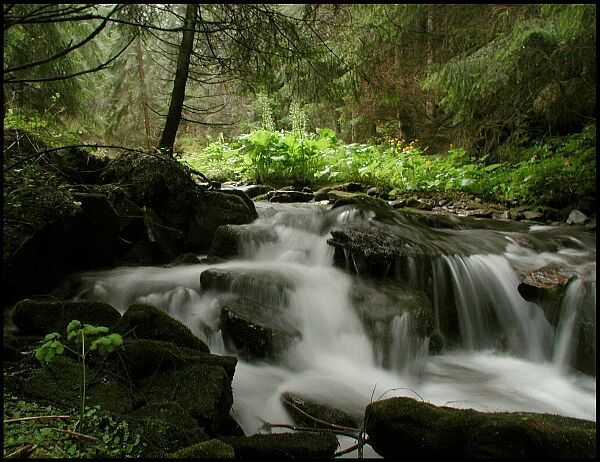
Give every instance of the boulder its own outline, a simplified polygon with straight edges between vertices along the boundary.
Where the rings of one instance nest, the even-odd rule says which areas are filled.
[[[46,154],[46,162],[65,179],[68,184],[96,184],[100,182],[100,176],[109,163],[108,157],[90,153],[81,148],[75,147],[56,151]]]
[[[210,436],[215,436],[221,425],[229,415],[233,400],[231,385],[231,379],[222,367],[204,364],[191,364],[181,368],[161,370],[139,381],[139,390],[147,399],[149,404],[167,401],[173,401],[181,405],[194,419],[203,430]]]
[[[226,443],[218,439],[211,439],[189,446],[167,455],[168,458],[204,459],[219,459],[226,458],[228,459],[235,458],[235,453],[233,447]]]
[[[82,375],[82,365],[73,355],[62,354],[54,357],[52,361],[41,368],[34,370],[30,376],[17,383],[5,384],[9,390],[15,387],[19,394],[25,394],[56,405],[79,409],[81,403],[80,390]],[[90,380],[96,370],[92,368],[94,361],[91,357],[87,360],[86,371],[87,380],[86,395],[86,406],[91,406],[99,405],[106,412],[121,415],[133,410],[135,402],[141,398],[139,394],[131,390],[127,383],[112,375],[102,374],[102,380]]]
[[[285,310],[278,307],[269,308],[251,300],[235,297],[225,297],[221,303],[220,327],[225,344],[229,349],[237,351],[238,355],[245,360],[267,360],[274,359],[277,353],[282,351],[301,335],[288,320]]]
[[[371,196],[365,193],[352,193],[335,190],[331,190],[328,194],[328,200],[333,203],[332,209],[346,205],[355,204],[362,204],[377,207],[389,208],[390,206],[386,201],[377,197]]]
[[[168,263],[163,266],[170,268],[178,266],[197,264],[201,261],[195,253],[187,252],[180,255],[172,260]]]
[[[122,372],[135,381],[141,380],[159,371],[183,368],[187,365],[196,365],[217,366],[222,368],[233,381],[237,359],[231,356],[223,356],[207,353],[197,349],[180,346],[172,342],[146,339],[132,340],[125,338],[125,349],[121,354],[123,361],[123,366],[127,369]]]
[[[127,414],[127,420],[133,432],[143,435],[143,441],[150,447],[146,457],[162,457],[166,453],[181,450],[193,445],[209,440],[208,436],[182,405],[173,401],[164,401],[147,404]]]
[[[247,299],[269,307],[277,307],[286,306],[290,291],[294,289],[294,282],[288,277],[274,270],[251,268],[208,268],[200,274],[201,289],[223,292],[232,292],[242,299]]]
[[[268,185],[262,184],[250,184],[252,185],[243,186],[239,188],[247,194],[249,198],[253,199],[258,196],[262,195],[266,195],[269,191],[273,191],[274,189],[273,187]]]
[[[588,217],[583,213],[580,211],[575,209],[570,212],[566,222],[571,225],[580,225],[584,224],[589,221],[589,217]]]
[[[332,425],[347,427],[358,430],[362,422],[362,416],[358,415],[353,416],[339,409],[323,404],[311,400],[293,393],[286,392],[281,395],[281,401],[284,406],[294,421],[298,426],[316,428],[333,429]]]
[[[200,199],[201,189],[193,180],[188,172],[177,161],[166,156],[158,156],[127,153],[120,153],[112,159],[102,174],[101,180],[105,183],[113,183],[123,189],[131,201],[140,207],[146,206],[152,209],[173,228],[184,232],[187,228]]]
[[[127,333],[139,339],[149,339],[173,342],[181,346],[197,349],[205,353],[209,353],[209,348],[202,340],[192,333],[190,329],[179,321],[173,318],[163,310],[152,305],[138,304],[134,304],[129,306],[128,310],[124,313],[119,323],[114,327],[114,331],[123,335]]]
[[[36,294],[47,294],[59,283],[62,278],[75,271],[113,265],[121,248],[118,232],[118,217],[104,196],[96,194],[76,194],[72,196],[60,189],[49,187],[32,187],[20,190],[12,199],[20,204],[17,211],[14,207],[5,207],[4,256],[3,270],[5,303]]]
[[[25,299],[17,303],[12,315],[13,322],[23,332],[44,335],[53,332],[66,333],[66,327],[73,320],[79,320],[83,325],[84,323],[112,328],[118,324],[121,319],[121,315],[117,309],[106,303],[98,301],[57,301]]]
[[[369,439],[369,443],[378,454],[385,458],[438,458],[442,459],[487,458],[505,459],[510,458],[596,458],[596,423],[578,419],[553,415],[521,412],[506,412],[486,413],[468,409],[457,409],[437,406],[409,398],[392,398],[368,404],[365,414],[365,429]]]
[[[303,432],[297,433],[256,434],[249,437],[224,437],[218,438],[233,447],[236,458],[249,459],[282,458],[333,458],[338,445],[337,438],[332,433],[314,432]]]
[[[314,199],[314,193],[309,192],[297,191],[290,191],[276,190],[267,192],[267,196],[270,203],[271,202],[284,203],[309,202]]]
[[[250,223],[258,216],[253,204],[251,209],[242,198],[237,195],[214,191],[205,191],[193,208],[188,209],[188,213],[192,216],[185,240],[185,250],[199,253],[203,253],[208,251],[213,240],[214,235],[219,226],[229,224],[233,224],[238,225]]]
[[[222,225],[217,228],[210,248],[208,252],[208,256],[225,258],[239,256],[241,255],[244,245],[251,244],[257,245],[264,242],[277,240],[277,236],[272,228],[265,227],[238,225]]]
[[[528,274],[518,286],[518,291],[525,300],[539,304],[542,308],[546,317],[551,324],[556,328],[560,317],[561,301],[568,285],[577,275],[572,269],[551,263]]]

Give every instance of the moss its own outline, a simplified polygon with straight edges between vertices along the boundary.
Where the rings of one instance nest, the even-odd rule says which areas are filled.
[[[212,439],[187,447],[168,455],[169,458],[191,458],[210,459],[231,458],[235,457],[234,449],[229,444],[217,439]]]
[[[66,333],[66,327],[73,320],[78,320],[82,322],[111,328],[121,320],[121,314],[113,307],[106,303],[98,301],[54,301],[25,299],[16,304],[13,314],[13,321],[20,330],[29,333],[44,334],[52,332]]]
[[[55,404],[76,408],[80,407],[80,388],[82,369],[77,360],[64,356],[56,356],[52,362],[35,371],[29,378],[21,383],[25,393]],[[92,368],[88,367],[87,377],[86,406],[100,405],[104,410],[117,414],[122,414],[133,408],[133,398],[129,388],[122,384],[114,377],[106,375],[99,376],[93,372]]]
[[[338,446],[337,438],[331,433],[319,432],[302,432],[297,433],[257,434],[250,437],[224,437],[220,439],[234,448],[236,458],[273,458],[277,457],[292,458],[332,458]]]
[[[443,349],[445,345],[444,339],[441,333],[436,330],[431,335],[429,339],[429,353],[433,355],[439,354]]]
[[[209,438],[187,411],[178,403],[170,401],[148,404],[134,411],[127,416],[134,432],[142,434],[142,441],[148,445],[146,452],[147,457],[161,457],[166,454],[206,440]]]
[[[509,458],[518,457],[567,457],[582,458],[595,457],[595,443],[596,439],[595,422],[546,414],[506,412],[500,413],[484,413],[469,409],[457,409],[437,406],[408,398],[393,398],[369,404],[365,414],[366,430],[371,445],[382,457],[438,457],[442,458],[475,457]]]
[[[158,371],[181,368],[193,364],[205,364],[211,366],[219,366],[223,368],[231,380],[233,380],[237,359],[231,356],[223,356],[206,353],[197,349],[181,347],[171,342],[147,339],[133,340],[125,339],[125,349],[121,354],[124,364],[127,369],[127,375],[134,380],[140,380]]]
[[[140,389],[150,402],[175,401],[183,407],[209,435],[214,435],[229,413],[233,400],[231,385],[231,380],[222,367],[202,364],[195,364],[182,369],[162,371],[142,380],[140,384]]]
[[[200,351],[208,353],[210,348],[185,325],[170,316],[164,311],[152,305],[140,304],[132,304],[124,314],[120,322],[115,326],[114,331],[121,334],[125,334],[133,330],[133,335],[137,338],[143,338],[173,342],[179,345],[200,350]]]
[[[357,204],[362,204],[377,207],[390,208],[390,205],[385,201],[377,197],[370,196],[364,193],[344,193],[340,191],[330,191],[328,195],[330,200],[334,200],[335,201],[331,209],[346,205]]]

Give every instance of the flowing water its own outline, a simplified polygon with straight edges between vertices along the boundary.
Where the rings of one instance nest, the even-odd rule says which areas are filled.
[[[236,354],[226,348],[219,329],[219,293],[201,288],[200,273],[209,268],[232,269],[248,271],[269,269],[294,281],[294,287],[285,298],[272,297],[264,305],[285,304],[286,320],[301,333],[301,338],[271,361],[238,361],[233,384],[234,398],[232,414],[248,436],[261,430],[263,423],[293,423],[280,402],[282,392],[294,392],[306,398],[361,415],[369,401],[396,396],[407,396],[441,405],[489,411],[536,411],[596,420],[596,378],[573,369],[577,341],[585,341],[577,335],[577,318],[584,312],[593,323],[593,352],[595,356],[595,234],[554,227],[522,226],[515,230],[505,222],[494,222],[482,229],[435,229],[418,224],[395,212],[391,213],[393,224],[436,251],[427,261],[410,257],[394,274],[397,291],[407,287],[426,289],[434,308],[436,329],[449,338],[444,350],[436,356],[428,353],[429,339],[415,336],[410,324],[415,322],[409,310],[396,316],[380,331],[368,332],[353,303],[352,292],[360,278],[354,274],[359,264],[347,253],[348,268],[334,267],[334,249],[328,243],[330,227],[351,222],[370,222],[374,213],[349,207],[328,211],[317,205],[257,204],[260,217],[252,226],[275,233],[277,240],[247,240],[240,258],[217,264],[199,264],[172,268],[138,267],[83,274],[84,290],[80,297],[102,299],[124,312],[132,302],[142,302],[160,306],[187,325],[208,343],[213,354]],[[540,307],[523,299],[517,289],[521,276],[550,263],[561,263],[577,273],[565,292],[556,328],[548,322]],[[389,334],[385,343],[375,341],[385,331]]]

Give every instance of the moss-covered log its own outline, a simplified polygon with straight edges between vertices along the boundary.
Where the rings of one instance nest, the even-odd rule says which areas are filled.
[[[392,398],[369,404],[365,414],[365,426],[371,446],[383,457],[403,458],[430,457],[448,459],[462,457],[503,458],[596,458],[596,422],[554,415],[523,412],[508,412],[486,413],[473,410],[439,407],[409,398]]]

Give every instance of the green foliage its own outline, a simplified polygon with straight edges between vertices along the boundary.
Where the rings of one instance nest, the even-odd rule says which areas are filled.
[[[36,445],[30,457],[55,458],[64,458],[129,457],[136,456],[143,448],[146,443],[141,443],[141,435],[132,432],[127,421],[117,419],[110,416],[102,415],[99,406],[86,408],[85,415],[89,434],[99,440],[93,441],[85,439],[73,438],[67,434],[56,430],[69,431],[69,419],[38,419],[26,420],[5,424],[3,428],[3,454],[5,458],[28,445]],[[43,406],[35,402],[29,402],[18,398],[12,394],[4,392],[4,420],[53,415],[68,415],[71,410],[59,409],[51,405]]]
[[[81,322],[77,320],[72,320],[67,327],[67,340],[71,341],[75,340],[76,345],[74,349],[64,345],[60,340],[60,334],[56,332],[48,334],[44,339],[44,343],[36,349],[35,356],[41,363],[49,363],[57,354],[61,354],[67,350],[75,354],[81,362],[82,368],[80,422],[83,423],[85,417],[86,385],[86,358],[93,350],[100,356],[105,356],[116,348],[122,346],[123,342],[122,337],[118,334],[112,334],[104,335],[110,330],[106,327],[102,326],[95,326],[88,324],[81,325]],[[86,350],[86,343],[90,344]]]
[[[340,144],[332,129],[321,129],[318,134],[298,136],[298,132],[269,132],[262,129],[241,137],[230,145],[222,140],[212,143],[196,156],[186,157],[187,162],[196,162],[195,168],[204,169],[202,160],[210,158],[212,163],[225,162],[234,174],[230,178],[266,181],[302,179],[306,181],[332,182],[355,181],[375,185],[387,190],[393,195],[401,192],[422,190],[449,191],[463,191],[510,205],[532,202],[560,207],[580,201],[587,196],[595,196],[595,124],[591,124],[578,134],[562,137],[554,137],[532,147],[516,149],[516,158],[524,160],[511,162],[489,163],[486,156],[478,156],[461,148],[451,147],[445,155],[430,155],[414,141],[409,143],[393,137],[378,146],[358,143]]]

